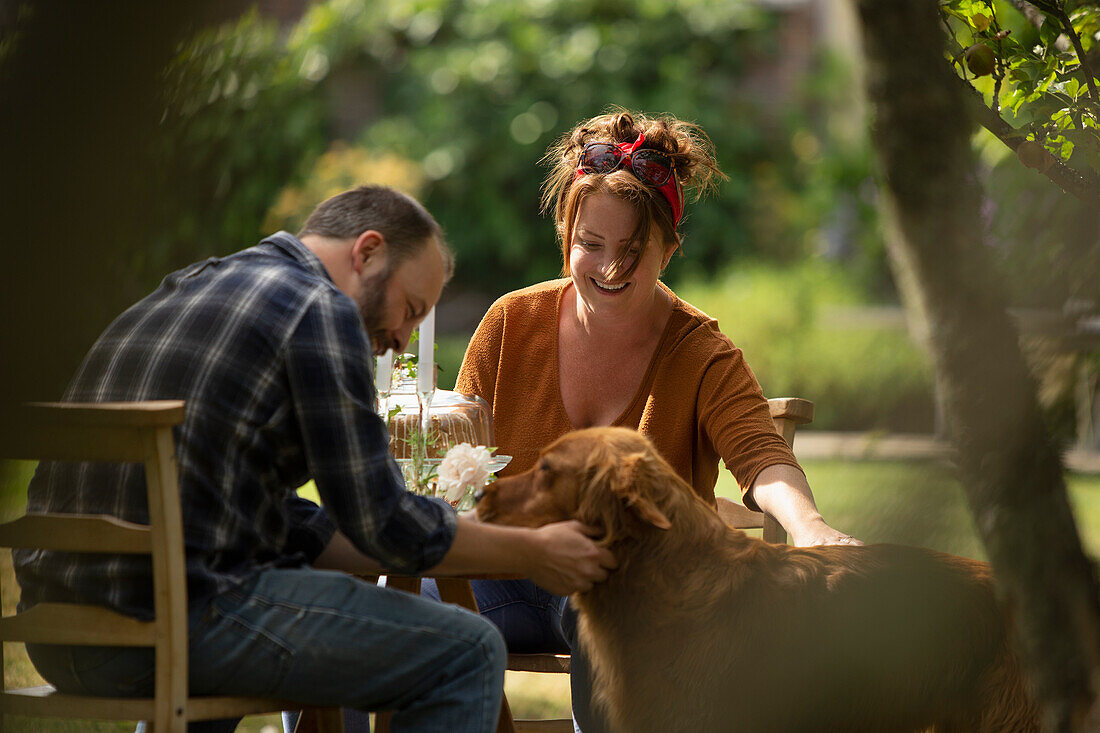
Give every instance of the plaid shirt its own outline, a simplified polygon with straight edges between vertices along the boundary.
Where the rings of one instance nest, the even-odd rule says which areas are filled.
[[[407,493],[398,467],[389,453],[386,425],[374,411],[371,347],[356,303],[337,289],[319,259],[293,236],[282,231],[253,247],[224,258],[211,258],[167,276],[158,289],[119,316],[92,347],[64,397],[70,401],[186,400],[186,420],[175,431],[187,564],[189,602],[193,609],[268,567],[302,566],[316,558],[339,527],[360,550],[396,572],[417,572],[437,564],[453,542],[456,518],[449,504]],[[92,602],[141,618],[153,617],[151,566],[148,556],[16,551],[14,558],[25,607],[44,600]],[[138,523],[149,523],[144,475],[140,464],[42,463],[30,485],[28,512],[107,514]],[[294,489],[313,477],[325,509],[295,495]]]

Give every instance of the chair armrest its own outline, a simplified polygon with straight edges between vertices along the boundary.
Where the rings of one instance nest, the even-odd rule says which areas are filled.
[[[772,398],[768,400],[771,417],[775,420],[789,420],[797,425],[809,423],[814,420],[814,403],[805,399],[788,397],[790,398]]]
[[[727,526],[737,529],[758,529],[763,527],[764,515],[759,512],[755,512],[740,504],[724,497],[717,497],[717,509],[719,517]]]

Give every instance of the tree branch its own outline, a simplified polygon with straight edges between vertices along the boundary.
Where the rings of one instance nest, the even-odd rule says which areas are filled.
[[[1047,19],[1045,14],[1049,14],[1057,19],[1064,32],[1055,40],[1054,44],[1058,51],[1067,51],[1071,45],[1077,53],[1093,101],[1100,104],[1100,98],[1091,68],[1091,60],[1084,51],[1079,35],[1073,27],[1070,19],[1064,8],[1065,3],[1055,0],[1008,0],[1023,16],[1037,28],[1040,28]]]
[[[1073,27],[1070,18],[1060,4],[1055,15],[1059,20],[1075,49],[1090,92],[1093,102],[1100,104],[1100,97],[1087,56],[1083,48],[1079,35]]]
[[[1041,28],[1046,19],[1045,15],[1033,5],[1025,0],[1008,0],[1009,4],[1015,8],[1037,29]],[[1071,45],[1069,39],[1062,33],[1054,42],[1055,47],[1060,51],[1068,51]]]
[[[1026,138],[1026,133],[1014,128],[986,105],[980,92],[973,88],[967,81],[956,76],[957,82],[966,88],[968,92],[966,97],[970,113],[977,122],[1011,149],[1015,151]],[[1092,206],[1100,207],[1100,182],[1066,165],[1055,157],[1054,162],[1048,170],[1043,174],[1065,192]]]

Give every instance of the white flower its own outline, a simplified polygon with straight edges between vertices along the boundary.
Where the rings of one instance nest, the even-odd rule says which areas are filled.
[[[477,490],[486,484],[490,476],[489,465],[492,455],[486,446],[472,446],[467,443],[461,443],[449,449],[438,470],[439,484],[447,501],[455,504],[465,495],[468,489]]]

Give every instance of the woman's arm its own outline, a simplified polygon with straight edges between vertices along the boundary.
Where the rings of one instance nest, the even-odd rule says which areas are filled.
[[[745,496],[752,499],[761,510],[775,518],[788,532],[794,546],[833,545],[863,545],[860,541],[827,525],[818,510],[808,483],[803,472],[791,465],[776,464],[762,470]]]

